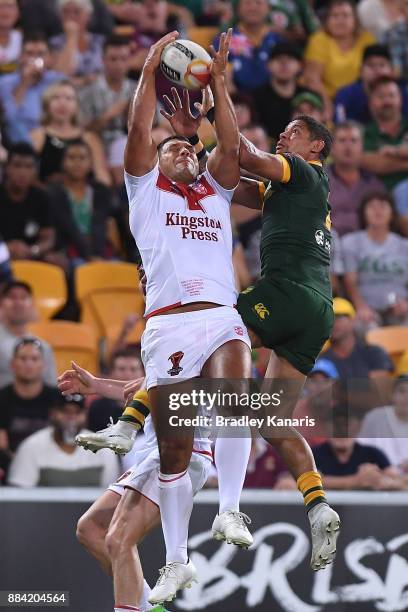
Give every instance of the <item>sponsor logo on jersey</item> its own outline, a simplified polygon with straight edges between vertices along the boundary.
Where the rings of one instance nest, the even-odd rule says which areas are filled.
[[[320,246],[324,246],[325,240],[325,238],[323,230],[317,230],[315,233],[315,237],[316,243]]]
[[[254,309],[260,319],[264,320],[266,317],[270,315],[270,313],[263,303],[259,303],[255,305],[254,304]]]
[[[234,329],[235,333],[240,336],[242,336],[244,335],[244,331],[242,327],[240,326],[235,326]]]
[[[170,376],[175,376],[179,374],[183,369],[184,368],[179,365],[184,356],[184,352],[180,351],[173,353],[168,359],[172,362],[172,367],[168,370],[168,374],[170,374]]]
[[[201,231],[204,230],[221,230],[222,228],[221,222],[217,219],[211,218],[206,216],[204,217],[181,215],[180,213],[168,212],[167,211],[165,225],[174,227],[181,226],[181,238],[185,239],[208,240],[218,242],[218,235],[217,231]]]

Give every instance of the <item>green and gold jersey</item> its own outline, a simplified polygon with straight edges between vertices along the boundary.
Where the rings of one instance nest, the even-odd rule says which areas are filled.
[[[281,182],[270,182],[263,195],[263,210],[261,244],[261,271],[263,277],[271,279],[283,279],[295,281],[313,289],[329,300],[332,298],[330,276],[331,223],[330,218],[330,207],[328,202],[329,190],[329,180],[320,162],[307,162],[297,155],[285,154],[279,156],[284,165],[284,175]]]

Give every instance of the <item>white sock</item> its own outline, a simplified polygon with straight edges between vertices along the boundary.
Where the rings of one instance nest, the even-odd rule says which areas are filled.
[[[166,563],[173,562],[179,562],[187,565],[188,560],[187,545],[189,523],[193,505],[193,492],[191,480],[187,470],[179,474],[165,474],[159,473],[160,509],[162,526],[166,548]]]
[[[136,435],[137,431],[134,426],[130,423],[123,421],[118,420],[115,426],[116,433],[121,433],[130,438],[134,437]]]
[[[250,428],[242,428],[242,437],[238,438],[231,438],[218,436],[215,443],[215,460],[218,476],[218,483],[220,503],[219,512],[220,513],[230,510],[239,511],[240,499],[249,459],[251,448]]]
[[[151,590],[151,589],[148,583],[144,579],[142,598],[141,596],[140,605],[140,612],[147,612],[153,609],[154,607],[148,601],[148,597],[150,596]]]

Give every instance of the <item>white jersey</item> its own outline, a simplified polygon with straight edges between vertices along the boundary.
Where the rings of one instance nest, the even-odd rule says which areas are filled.
[[[140,252],[147,279],[145,316],[150,316],[181,305],[199,301],[211,302],[226,306],[235,306],[237,297],[232,260],[232,233],[230,217],[230,205],[234,190],[226,190],[216,182],[207,169],[195,182],[188,186],[175,183],[161,173],[158,164],[149,173],[139,178],[125,173],[125,181],[130,207],[129,223],[131,231]]]

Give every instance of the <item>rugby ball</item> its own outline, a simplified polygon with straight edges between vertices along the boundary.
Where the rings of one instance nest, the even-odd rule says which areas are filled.
[[[181,39],[168,44],[164,49],[161,56],[161,69],[164,74],[171,82],[175,84],[191,90],[197,90],[203,88],[208,85],[211,79],[210,70],[211,57],[203,47],[191,41]]]

